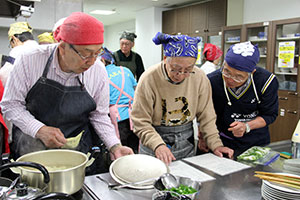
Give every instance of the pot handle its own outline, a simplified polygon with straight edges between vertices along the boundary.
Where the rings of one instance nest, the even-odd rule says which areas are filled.
[[[31,162],[11,162],[13,163],[8,163],[1,166],[0,167],[0,171],[1,171],[8,168],[14,167],[25,166],[35,168],[39,170],[40,170],[44,177],[44,183],[49,183],[50,179],[49,173],[47,169],[42,165],[37,163]],[[18,171],[17,169],[16,171]]]
[[[71,200],[75,200],[71,195],[63,193],[49,193],[47,194],[43,194],[33,199],[34,200],[47,200],[60,199]]]
[[[92,153],[88,152],[87,156],[89,160],[88,161],[86,165],[88,167],[93,164],[94,160],[98,157],[101,151],[99,147],[95,146],[97,147],[92,147],[92,152],[90,152]]]

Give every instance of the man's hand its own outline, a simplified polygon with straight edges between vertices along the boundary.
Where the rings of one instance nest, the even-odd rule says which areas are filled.
[[[117,147],[112,150],[111,149],[110,155],[112,160],[114,160],[118,158],[123,156],[128,155],[134,154],[133,150],[130,148],[125,146],[119,145]]]
[[[246,130],[246,126],[245,123],[236,121],[230,124],[230,128],[228,128],[228,131],[231,131],[235,137],[242,137],[244,134]]]
[[[165,164],[169,165],[173,160],[177,160],[176,159],[170,150],[166,145],[161,145],[157,147],[155,151],[155,155],[158,159],[162,160]]]
[[[234,151],[231,149],[230,148],[221,146],[222,147],[218,147],[214,150],[214,154],[220,157],[224,157],[223,154],[226,154],[226,158],[227,157],[231,159],[233,159],[233,155]]]
[[[209,150],[209,149],[203,137],[201,132],[199,130],[198,137],[198,147],[200,151],[204,152],[208,152]]]
[[[67,141],[60,129],[54,127],[46,126],[42,126],[38,131],[36,135],[36,138],[38,138],[44,143],[46,147],[51,148],[58,148],[63,146]]]

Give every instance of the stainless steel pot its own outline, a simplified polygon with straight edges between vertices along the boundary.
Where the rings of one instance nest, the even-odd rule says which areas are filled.
[[[62,193],[71,194],[75,193],[81,189],[83,185],[85,176],[85,168],[93,163],[94,158],[89,159],[88,155],[85,154],[78,151],[61,149],[55,149],[49,150],[39,151],[27,154],[22,156],[15,161],[18,162],[33,162],[38,163],[44,166],[49,171],[50,181],[46,190],[47,193],[54,192],[58,192]],[[18,169],[11,170],[15,172],[21,174],[22,182],[26,182],[29,186],[33,187],[37,187],[43,189],[44,185],[43,176],[40,171],[38,171],[32,168],[22,167],[18,167]]]

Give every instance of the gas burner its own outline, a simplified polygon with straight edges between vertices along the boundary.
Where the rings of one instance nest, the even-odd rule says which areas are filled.
[[[71,195],[74,199],[79,200],[81,200],[83,197],[83,191],[81,188],[79,191]]]

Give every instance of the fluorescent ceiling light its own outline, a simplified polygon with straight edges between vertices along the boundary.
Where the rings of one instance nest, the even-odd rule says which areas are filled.
[[[90,12],[91,14],[104,15],[110,15],[116,13],[116,11],[114,10],[94,10]]]

